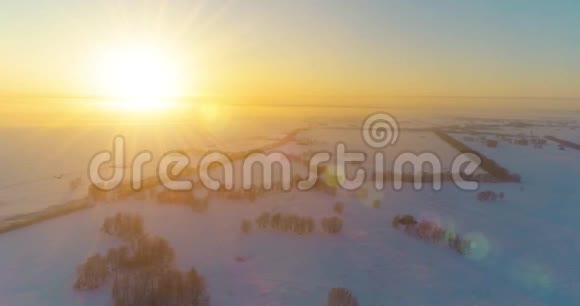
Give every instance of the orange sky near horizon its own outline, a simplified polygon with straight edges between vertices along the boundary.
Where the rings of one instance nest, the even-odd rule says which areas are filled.
[[[0,101],[6,114],[41,108],[57,114],[60,105],[52,100],[19,103],[12,97],[108,97],[116,94],[113,90],[99,85],[96,80],[101,64],[98,60],[104,49],[138,45],[155,46],[176,67],[171,96],[192,97],[240,102],[289,103],[380,103],[396,96],[543,97],[580,97],[580,33],[574,30],[580,26],[579,10],[560,4],[508,5],[498,0],[483,5],[446,1],[436,4],[419,1],[370,1],[358,4],[347,1],[318,2],[266,1],[173,1],[118,2],[114,1],[86,2],[76,1],[24,0],[0,4]],[[145,83],[133,82],[132,87],[149,89],[167,76],[159,75]],[[139,69],[128,76],[154,75],[158,70]],[[131,67],[140,67],[143,62],[135,62]]]

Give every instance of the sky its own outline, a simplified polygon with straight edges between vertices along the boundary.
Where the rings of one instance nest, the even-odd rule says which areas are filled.
[[[336,97],[375,96],[580,97],[580,1],[492,0],[485,1],[413,0],[388,1],[302,0],[293,1],[271,0],[205,1],[148,1],[21,0],[0,2],[0,95],[100,96],[109,94],[95,83],[99,52],[112,46],[146,43],[160,47],[179,69],[179,96],[275,97],[285,98],[307,96]]]

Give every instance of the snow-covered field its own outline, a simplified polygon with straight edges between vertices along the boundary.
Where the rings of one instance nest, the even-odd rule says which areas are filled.
[[[580,250],[578,239],[580,229],[577,224],[580,172],[580,159],[576,150],[559,151],[556,145],[548,145],[541,149],[511,145],[492,149],[476,144],[469,144],[522,176],[523,184],[488,184],[480,188],[505,192],[506,198],[500,202],[482,203],[477,201],[474,192],[463,192],[448,184],[438,193],[427,188],[417,193],[408,184],[403,191],[388,190],[379,194],[372,193],[367,200],[345,193],[333,197],[316,192],[267,194],[253,203],[243,201],[213,200],[207,213],[194,213],[186,207],[157,205],[149,201],[128,200],[122,203],[104,205],[0,235],[0,293],[3,305],[105,305],[110,303],[110,285],[92,292],[74,292],[75,267],[90,255],[116,245],[115,240],[99,232],[99,227],[105,217],[121,211],[143,214],[147,231],[167,239],[176,252],[178,266],[184,270],[194,265],[207,279],[213,305],[324,305],[328,290],[333,287],[349,287],[362,305],[572,305],[580,303],[580,266],[576,264]],[[318,226],[314,234],[305,236],[256,230],[247,235],[240,232],[240,220],[254,218],[262,212],[290,212],[317,218],[333,215],[332,206],[338,200],[346,203],[344,214],[345,227],[341,235],[324,234]],[[460,233],[479,238],[475,257],[463,257],[444,247],[436,246],[410,237],[390,226],[393,216],[408,213],[437,222]],[[374,197],[382,199],[381,208],[373,208],[368,202]],[[239,256],[246,258],[245,262],[235,261]]]
[[[392,171],[395,161],[401,154],[409,152],[414,154],[431,153],[438,157],[443,172],[450,171],[454,158],[461,153],[441,139],[432,132],[427,130],[423,131],[401,130],[396,143],[391,144],[380,150],[384,155],[386,170]],[[377,149],[371,147],[365,143],[360,129],[316,128],[302,132],[298,135],[298,139],[311,140],[315,141],[307,147],[309,151],[320,152],[328,152],[335,157],[336,153],[336,145],[342,142],[346,147],[346,152],[362,152],[366,154],[366,161],[361,165],[366,169],[370,170],[374,169],[374,161],[373,157]],[[412,172],[411,167],[403,167],[404,172]]]
[[[90,158],[99,152],[112,149],[113,136],[120,135],[125,138],[127,162],[138,152],[147,150],[153,153],[154,160],[144,166],[145,177],[155,175],[158,160],[167,152],[174,151],[196,152],[205,149],[229,151],[246,150],[271,143],[272,139],[252,139],[257,136],[266,136],[273,135],[273,139],[290,129],[282,123],[279,128],[270,128],[266,134],[263,127],[256,123],[240,122],[234,121],[223,127],[213,129],[209,132],[205,130],[201,130],[196,126],[107,126],[60,128],[10,128],[0,129],[0,141],[3,145],[0,151],[0,164],[2,171],[0,178],[0,219],[19,214],[29,213],[85,196],[89,182],[87,173]],[[81,183],[73,188],[75,179]]]

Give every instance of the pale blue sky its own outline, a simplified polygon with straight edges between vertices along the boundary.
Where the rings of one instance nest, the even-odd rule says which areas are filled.
[[[120,35],[158,35],[171,41],[208,71],[200,77],[202,85],[209,92],[217,88],[252,87],[261,82],[282,93],[295,92],[379,94],[522,96],[580,96],[580,1],[491,0],[485,1],[423,1],[411,0],[389,1],[317,1],[246,0],[230,1],[78,1],[21,0],[0,2],[0,68],[0,91],[48,91],[90,93],[90,86],[77,80],[83,78],[84,55],[101,40]],[[251,69],[252,76],[244,79],[240,70]],[[280,85],[273,80],[274,71],[279,78]]]

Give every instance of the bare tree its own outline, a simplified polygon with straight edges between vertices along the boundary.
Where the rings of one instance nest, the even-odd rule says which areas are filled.
[[[88,258],[85,263],[78,267],[77,272],[77,278],[73,287],[78,290],[90,290],[95,289],[101,286],[106,280],[109,274],[109,270],[107,260],[103,257],[99,253]]]
[[[334,206],[334,211],[338,214],[342,214],[344,209],[344,204],[341,202],[336,202]]]
[[[241,231],[246,234],[250,232],[252,227],[252,223],[248,220],[243,220],[240,227],[241,227]]]
[[[354,296],[351,291],[345,288],[331,288],[328,294],[327,306],[357,306],[359,305],[357,300]]]

